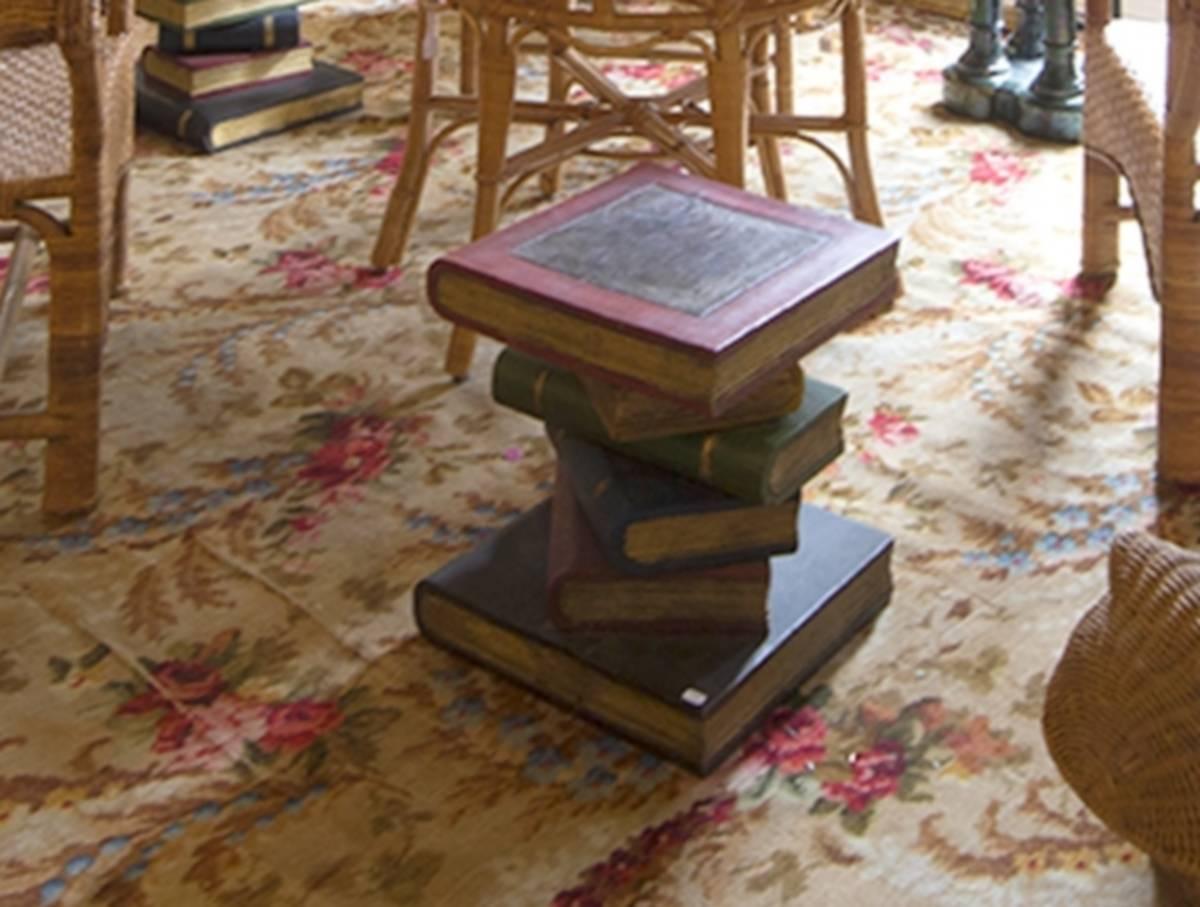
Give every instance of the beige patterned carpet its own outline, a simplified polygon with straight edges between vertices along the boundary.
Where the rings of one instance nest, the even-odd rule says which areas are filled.
[[[700,781],[434,648],[413,634],[411,584],[546,494],[553,464],[540,424],[490,405],[485,375],[497,348],[486,342],[472,381],[455,387],[438,367],[448,331],[421,299],[424,265],[469,234],[471,135],[464,133],[437,160],[407,266],[379,275],[365,264],[399,158],[413,17],[401,2],[325,0],[304,7],[305,27],[322,57],[363,71],[370,83],[365,111],[206,158],[143,135],[133,181],[132,289],[114,304],[105,371],[102,503],[91,517],[50,531],[39,526],[37,445],[0,445],[0,905],[323,907],[362,905],[609,907],[707,905],[1145,905],[1152,895],[1146,858],[1101,828],[1060,781],[1038,727],[1044,684],[1070,629],[1104,584],[1103,561],[1114,532],[1152,525],[1178,539],[1192,539],[1195,506],[1155,490],[1152,473],[1157,321],[1134,233],[1126,236],[1129,269],[1107,302],[1087,302],[1075,288],[1080,151],[1023,140],[997,126],[960,123],[937,111],[941,69],[963,49],[962,28],[883,9],[873,12],[869,52],[877,177],[888,222],[900,232],[906,294],[891,313],[805,358],[809,372],[850,389],[846,454],[809,487],[808,499],[894,533],[896,591],[890,607],[720,771]],[[45,283],[36,278],[0,408],[39,400]],[[796,145],[787,156],[794,201],[843,208],[835,173],[814,151]],[[798,81],[819,101],[837,97],[830,38],[805,39]],[[569,192],[612,170],[590,161],[570,167]],[[667,67],[625,70],[651,88],[678,76]],[[513,213],[541,203],[530,190]]]

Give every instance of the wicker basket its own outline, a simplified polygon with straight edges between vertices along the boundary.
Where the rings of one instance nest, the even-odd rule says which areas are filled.
[[[1146,852],[1154,863],[1162,895],[1172,904],[1200,904],[1200,556],[1142,532],[1118,536],[1109,557],[1109,590],[1077,625],[1050,680],[1042,723],[1049,750],[1064,777],[1088,807],[1113,830]]]

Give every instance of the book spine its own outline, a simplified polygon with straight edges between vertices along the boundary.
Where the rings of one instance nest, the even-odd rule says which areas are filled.
[[[720,443],[722,433],[682,435],[644,441],[616,443],[609,438],[599,417],[590,403],[583,385],[575,376],[507,347],[498,358],[493,373],[492,394],[497,402],[637,459],[653,464],[752,502],[774,504],[767,480],[779,451],[760,444]]]
[[[167,95],[154,91],[139,91],[137,95],[136,118],[141,125],[174,138],[207,153],[211,153],[215,150],[212,139],[212,126],[207,117],[185,104],[176,103]]]
[[[230,25],[203,27],[195,29],[180,29],[164,24],[160,25],[157,46],[160,51],[173,54],[251,52],[292,49],[300,44],[300,16],[296,9],[265,14]]]
[[[624,554],[624,542],[626,530],[634,515],[628,500],[613,489],[608,471],[594,454],[596,449],[572,443],[569,436],[559,431],[551,430],[550,436],[558,451],[559,467],[589,525],[609,562],[623,571],[633,573],[647,573],[647,567],[631,560]]]

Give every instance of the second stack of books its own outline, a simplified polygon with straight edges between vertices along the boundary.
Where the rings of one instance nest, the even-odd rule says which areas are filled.
[[[317,119],[353,110],[362,104],[362,76],[314,58],[313,46],[302,38],[299,7],[278,5],[278,0],[137,0],[138,13],[159,23],[158,43],[145,51],[138,72],[138,118],[141,123],[209,153]]]

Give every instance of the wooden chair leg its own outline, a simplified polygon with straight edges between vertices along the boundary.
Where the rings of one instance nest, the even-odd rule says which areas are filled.
[[[94,248],[83,248],[80,242],[50,244],[50,321],[47,413],[62,426],[47,442],[44,457],[43,511],[50,516],[66,516],[87,511],[96,503],[99,462],[99,431],[102,353],[108,276],[104,269],[111,266],[109,256]]]
[[[1084,150],[1084,183],[1081,275],[1106,291],[1115,282],[1119,269],[1119,231],[1121,216],[1119,206],[1120,174],[1100,157]]]
[[[128,194],[129,168],[124,167],[117,179],[113,215],[113,238],[111,288],[113,296],[125,292],[127,276],[128,242]]]
[[[842,15],[841,23],[843,62],[843,89],[845,101],[845,114],[848,126],[847,139],[853,183],[850,188],[852,213],[856,219],[882,226],[883,220],[876,192],[868,146],[868,111],[864,44],[865,24],[862,3],[856,2],[848,5]]]
[[[547,97],[550,102],[565,102],[571,82],[569,71],[564,67],[557,54],[560,47],[552,43],[548,58],[548,74]],[[560,190],[562,165],[560,161],[539,174],[539,186],[545,197],[553,197]],[[549,142],[555,140],[563,135],[565,128],[562,121],[554,121],[547,126],[545,132],[545,140]]]
[[[476,179],[477,188],[472,238],[477,239],[493,231],[499,220],[501,179],[506,157],[507,137],[514,110],[516,71],[515,53],[509,42],[509,21],[503,17],[485,17],[482,21],[482,43],[479,62],[480,90]],[[456,379],[463,379],[468,375],[477,339],[473,331],[455,325],[451,338],[445,362],[446,371]]]
[[[391,192],[372,254],[372,266],[382,269],[396,263],[404,254],[411,234],[422,190],[430,164],[432,112],[430,102],[436,76],[438,31],[437,14],[427,9],[424,3],[418,3],[416,45],[420,52],[413,68],[411,103],[402,168]],[[464,22],[464,33],[469,30]]]
[[[795,88],[794,71],[794,28],[792,18],[785,15],[773,23],[774,57],[775,109],[779,114],[790,115],[794,113]]]
[[[745,186],[745,157],[749,137],[747,63],[742,51],[742,34],[736,23],[721,28],[716,34],[714,52],[708,63],[708,77],[717,179],[739,188]]]
[[[750,90],[755,112],[767,114],[773,107],[770,73],[771,35],[770,29],[762,29],[749,37],[752,47],[752,70]],[[765,186],[768,194],[772,197],[783,201],[787,201],[787,190],[778,137],[768,135],[755,137],[755,141]]]
[[[462,95],[470,96],[475,94],[477,90],[478,76],[477,68],[478,60],[478,43],[477,36],[472,23],[464,14],[459,16],[459,88]]]

